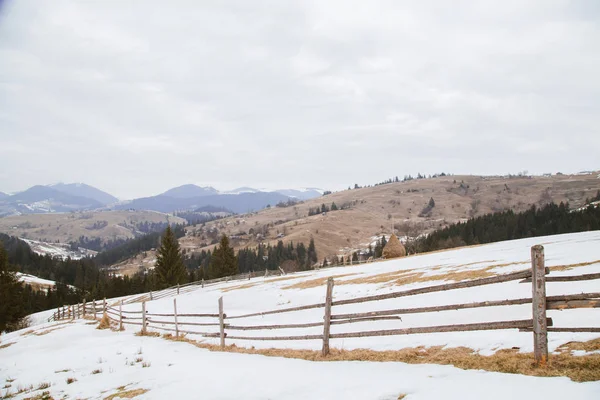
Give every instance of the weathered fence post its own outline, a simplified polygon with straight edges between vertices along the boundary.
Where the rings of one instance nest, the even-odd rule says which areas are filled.
[[[145,301],[143,302],[142,303],[142,335],[145,335],[146,333],[146,322],[147,324],[146,317],[146,305]]]
[[[545,267],[544,251],[544,247],[540,245],[536,245],[531,248],[532,274],[532,301],[533,321],[534,351],[535,363],[539,366],[545,366],[548,359],[548,345],[547,330],[546,307]]]
[[[221,296],[218,301],[219,309],[219,314],[220,334],[220,345],[223,350],[225,346],[225,341],[224,322],[223,303],[223,299]]]
[[[179,336],[178,321],[177,317],[177,313],[176,298],[173,299],[174,309],[174,320],[175,324],[176,338],[180,337]]]
[[[180,286],[181,285],[177,284],[177,295],[181,294],[180,293]]]
[[[268,275],[268,269],[265,269],[265,277],[269,276]]]
[[[123,317],[122,310],[123,300],[121,300],[121,302],[119,304],[119,330],[122,331],[123,329]]]
[[[103,301],[103,312],[104,314],[107,310],[107,307],[106,298],[104,298]]]
[[[153,294],[151,290],[150,292],[150,299],[152,302],[153,298]]]
[[[93,305],[94,319],[95,321],[97,316],[96,309],[96,301],[97,300],[93,299],[93,303],[92,303]]]
[[[201,287],[204,288],[204,279],[202,279],[201,282]]]
[[[329,344],[330,328],[331,316],[332,296],[334,283],[333,278],[329,277],[327,281],[327,285],[325,305],[324,323],[323,340],[322,352],[322,356],[327,356],[329,353]]]
[[[85,319],[86,315],[86,309],[87,303],[85,297],[83,300],[83,316]]]

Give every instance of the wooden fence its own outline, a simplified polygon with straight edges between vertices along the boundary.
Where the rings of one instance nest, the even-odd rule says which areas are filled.
[[[173,299],[173,313],[150,313],[146,308],[146,299],[141,299],[141,311],[122,311],[123,300],[118,307],[108,305],[106,301],[86,303],[60,308],[54,313],[53,320],[79,318],[87,315],[97,317],[103,312],[122,329],[124,324],[139,325],[143,334],[149,329],[174,332],[176,336],[183,334],[220,338],[221,347],[225,347],[225,340],[287,341],[296,340],[322,340],[322,353],[325,357],[329,352],[329,339],[401,335],[425,333],[515,329],[533,332],[535,362],[540,365],[545,365],[548,358],[548,332],[600,332],[600,327],[553,327],[552,319],[547,317],[546,310],[563,310],[579,308],[600,308],[600,292],[553,296],[546,296],[546,281],[564,282],[600,279],[600,274],[589,274],[574,276],[546,277],[549,271],[545,266],[543,246],[531,247],[531,269],[481,279],[436,285],[344,300],[333,301],[334,279],[327,279],[325,302],[293,307],[230,316],[225,313],[222,296],[218,301],[218,314],[181,314],[177,312],[176,298]],[[532,296],[527,298],[474,302],[423,307],[394,309],[355,313],[332,313],[336,306],[371,302],[430,293],[508,282],[518,280],[522,283],[532,283]],[[331,333],[331,325],[356,323],[368,321],[399,320],[401,315],[487,307],[519,305],[532,304],[532,319],[418,327],[339,333]],[[302,323],[255,325],[240,325],[238,321],[253,317],[295,312],[320,308],[324,309],[322,321]],[[235,332],[300,328],[323,327],[322,334],[283,336],[245,336]],[[178,287],[180,294],[185,286]],[[161,298],[156,295],[150,299]]]

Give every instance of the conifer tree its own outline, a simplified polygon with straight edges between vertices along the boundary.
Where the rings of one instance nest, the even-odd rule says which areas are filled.
[[[219,246],[215,248],[211,258],[211,262],[209,271],[211,278],[217,278],[235,275],[239,273],[237,260],[233,248],[230,246],[228,237],[223,234]]]
[[[183,262],[179,244],[173,232],[170,227],[167,227],[163,235],[160,248],[158,249],[157,260],[155,270],[157,277],[157,283],[160,288],[164,288],[178,284],[185,283],[188,278],[187,270]]]
[[[19,322],[25,315],[25,310],[22,303],[23,295],[23,288],[17,278],[15,273],[9,270],[8,258],[1,241],[0,244],[0,332],[15,329]]]
[[[313,238],[311,238],[308,248],[307,252],[308,260],[307,258],[308,266],[310,266],[318,261],[317,254]]]

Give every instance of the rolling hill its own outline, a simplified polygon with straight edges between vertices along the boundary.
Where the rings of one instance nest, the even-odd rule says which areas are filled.
[[[446,176],[428,179],[419,179],[337,192],[288,207],[273,207],[254,213],[239,215],[207,223],[205,227],[187,227],[187,236],[179,240],[183,247],[191,251],[209,249],[208,231],[235,237],[232,242],[236,249],[255,246],[260,242],[276,244],[278,240],[309,243],[310,237],[314,238],[320,259],[337,255],[347,255],[354,250],[366,248],[378,235],[391,233],[393,224],[396,234],[414,237],[478,215],[505,210],[524,211],[532,205],[542,205],[549,202],[569,202],[572,208],[583,205],[586,198],[594,196],[600,188],[600,180],[597,172],[588,174],[521,177]],[[321,208],[323,204],[330,208],[333,202],[339,210],[309,215],[311,209]],[[433,198],[435,205],[430,211],[424,210]]]

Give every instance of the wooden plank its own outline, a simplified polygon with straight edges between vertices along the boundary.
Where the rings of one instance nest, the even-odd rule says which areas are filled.
[[[343,338],[366,337],[373,336],[388,336],[414,334],[450,332],[467,331],[493,330],[508,329],[514,329],[532,327],[533,320],[514,320],[508,321],[481,323],[465,324],[421,327],[398,329],[370,331],[356,332],[335,334],[331,334],[330,338],[334,339]]]
[[[484,307],[511,305],[528,304],[532,302],[532,298],[525,298],[523,299],[504,300],[494,301],[487,301],[471,303],[454,304],[450,305],[424,307],[400,309],[385,310],[381,311],[358,313],[333,315],[332,319],[336,320],[339,319],[360,318],[381,316],[390,315],[410,314],[419,313],[435,312],[452,310],[465,309]]]
[[[590,299],[588,300],[582,300],[560,301],[547,301],[546,308],[548,310],[562,310],[566,309],[589,308],[600,308],[600,299]]]
[[[277,310],[273,310],[262,312],[258,312],[240,315],[232,316],[228,316],[225,318],[232,319],[236,319],[252,317],[257,316],[269,315],[274,314],[291,312],[311,309],[324,307],[326,303],[320,303],[318,304],[313,304],[302,306],[286,308],[281,309]]]
[[[269,341],[292,340],[318,340],[322,339],[322,335],[307,335],[303,336],[286,336],[264,337],[257,337],[235,336],[227,336],[228,339],[235,340],[246,340]]]
[[[220,322],[212,323],[206,323],[186,322],[178,321],[178,325],[199,326],[213,326],[217,327],[220,326]],[[175,323],[176,322],[170,321],[155,320],[148,318],[148,322],[160,324],[174,325]],[[229,328],[229,324],[225,324],[225,327]]]
[[[533,272],[530,270],[526,270],[513,273],[491,277],[479,279],[425,287],[379,295],[375,295],[358,298],[335,301],[331,305],[336,306],[374,301],[379,300],[383,300],[435,292],[466,288],[499,283],[517,280],[529,277]]]
[[[229,330],[265,330],[282,329],[303,328],[323,326],[325,324],[322,322],[317,322],[315,323],[288,324],[276,325],[265,325],[243,326],[236,326],[225,324],[226,328]]]
[[[224,322],[223,301],[222,295],[218,300],[219,314],[220,334],[220,345],[222,349],[225,347],[225,341]]]
[[[177,313],[176,298],[173,299],[174,311],[174,319],[176,334],[177,339],[179,336],[179,328],[177,318]]]
[[[219,314],[178,314],[179,317],[195,317],[202,318],[200,317],[215,318],[219,318]],[[172,314],[151,313],[148,313],[147,316],[156,316],[171,317],[174,315]],[[224,318],[228,317],[224,313]]]
[[[183,334],[198,335],[205,337],[210,337],[217,338],[221,335],[219,333],[203,332],[199,332],[183,330],[179,330],[179,332]],[[175,330],[176,329],[162,327],[158,326],[152,326],[151,328],[153,329],[167,331],[174,332]]]
[[[532,309],[533,323],[534,353],[535,363],[539,366],[546,366],[548,358],[548,350],[546,308],[545,266],[544,247],[540,245],[536,245],[531,247],[532,279]]]
[[[146,301],[142,302],[142,313],[143,317],[142,324],[142,334],[146,334],[147,330],[147,326],[146,307]]]
[[[324,315],[324,322],[322,352],[322,356],[327,356],[329,353],[329,342],[331,319],[331,313],[333,290],[334,282],[333,278],[329,277],[327,281],[326,295]]]
[[[338,319],[331,321],[331,324],[343,324],[356,323],[369,321],[390,320],[398,320],[402,321],[401,317],[399,316],[379,316],[375,317],[356,318],[344,319]]]
[[[600,327],[578,327],[580,328],[574,327],[548,327],[547,330],[549,332],[583,332],[600,333]],[[520,331],[525,332],[531,332],[534,330],[531,328],[521,328]]]
[[[546,282],[565,282],[580,281],[600,279],[600,273],[592,273],[590,274],[586,274],[570,276],[550,276],[546,277]],[[524,283],[531,282],[531,278],[528,278],[520,282]]]

